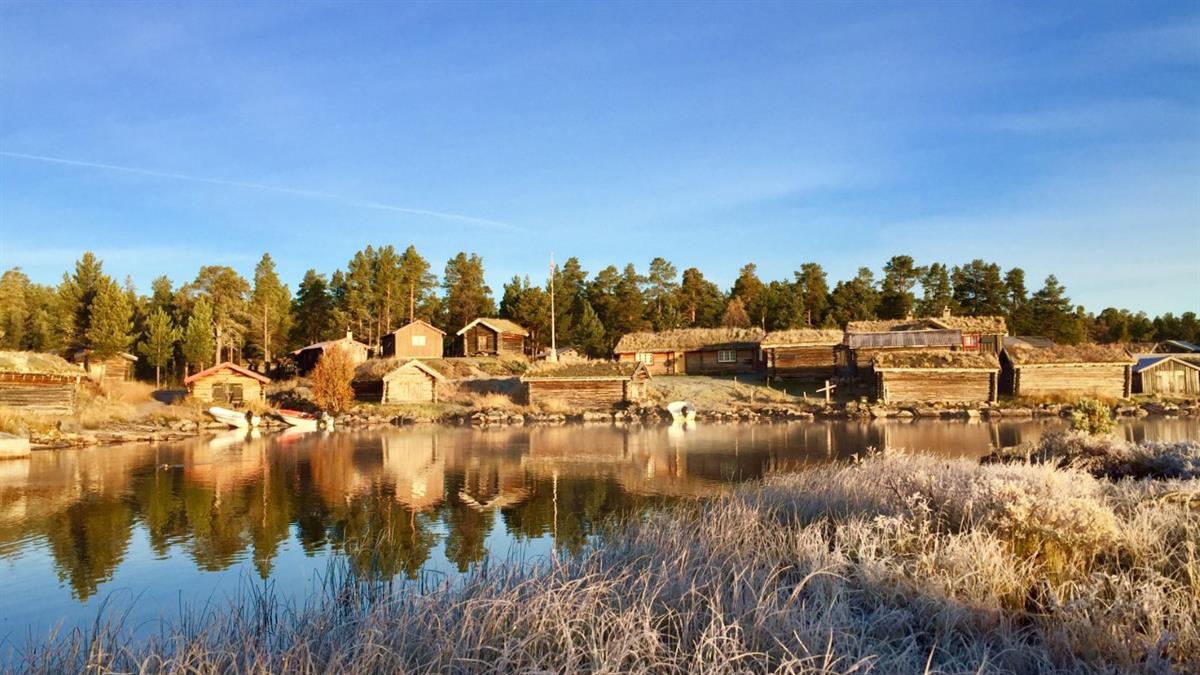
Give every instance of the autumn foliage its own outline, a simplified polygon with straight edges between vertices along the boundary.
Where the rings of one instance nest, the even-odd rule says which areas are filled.
[[[347,352],[339,347],[335,346],[326,350],[311,373],[313,397],[323,410],[334,412],[343,412],[349,408],[353,400],[353,391],[351,384],[355,370],[355,365]]]

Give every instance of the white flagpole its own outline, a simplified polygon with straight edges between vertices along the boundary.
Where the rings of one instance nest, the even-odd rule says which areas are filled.
[[[555,304],[555,296],[554,285],[555,269],[553,253],[550,254],[550,276],[549,280],[550,290],[550,305],[551,313],[550,317],[551,327],[551,345],[548,357],[548,362],[555,363],[558,361],[556,345],[556,327]]]

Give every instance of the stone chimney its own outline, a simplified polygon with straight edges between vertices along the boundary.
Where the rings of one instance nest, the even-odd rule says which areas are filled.
[[[948,304],[943,307],[942,318],[949,318],[952,316],[950,308]]]

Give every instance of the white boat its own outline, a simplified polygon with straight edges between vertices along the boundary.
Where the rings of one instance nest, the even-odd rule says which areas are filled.
[[[696,413],[696,408],[690,402],[684,401],[675,401],[667,404],[667,409],[674,419],[680,421],[691,421],[695,419]]]
[[[257,428],[261,420],[260,417],[248,411],[242,412],[220,407],[214,406],[209,408],[207,412],[215,419],[220,422],[235,428],[242,429],[252,429]]]
[[[317,415],[300,411],[284,409],[277,410],[277,416],[290,426],[304,430],[314,430],[321,428],[328,430],[332,430],[333,426],[333,418],[327,413],[321,413]]]

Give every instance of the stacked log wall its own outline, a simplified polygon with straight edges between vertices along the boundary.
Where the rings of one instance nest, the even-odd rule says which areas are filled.
[[[684,357],[684,372],[689,375],[729,375],[749,373],[758,370],[758,348],[737,348],[735,356],[735,361],[731,363],[722,363],[718,361],[718,350],[688,351]]]
[[[774,347],[768,349],[769,369],[772,376],[782,378],[823,380],[834,376],[836,363],[835,345],[822,346]]]
[[[207,402],[214,402],[213,395],[213,388],[219,384],[229,385],[240,384],[243,390],[243,401],[264,400],[264,391],[261,384],[258,380],[236,373],[225,370],[213,374],[194,382],[190,386],[191,395],[199,400]]]
[[[942,371],[930,369],[903,371],[881,371],[877,373],[878,397],[885,402],[894,403],[904,402],[915,403],[978,403],[996,400],[997,388],[997,373],[981,371]]]
[[[76,384],[74,380],[45,376],[22,374],[7,374],[0,374],[0,406],[14,408],[38,413],[57,414],[70,414],[75,411],[76,399]]]
[[[528,400],[531,405],[538,405],[553,401],[561,402],[574,408],[600,410],[613,408],[625,401],[627,382],[620,380],[555,380],[551,381],[528,381]]]
[[[1081,364],[1028,364],[1019,366],[1014,373],[1013,393],[1017,396],[1065,395],[1072,396],[1098,396],[1108,398],[1126,398],[1131,390],[1131,369],[1128,365],[1079,363]]]

